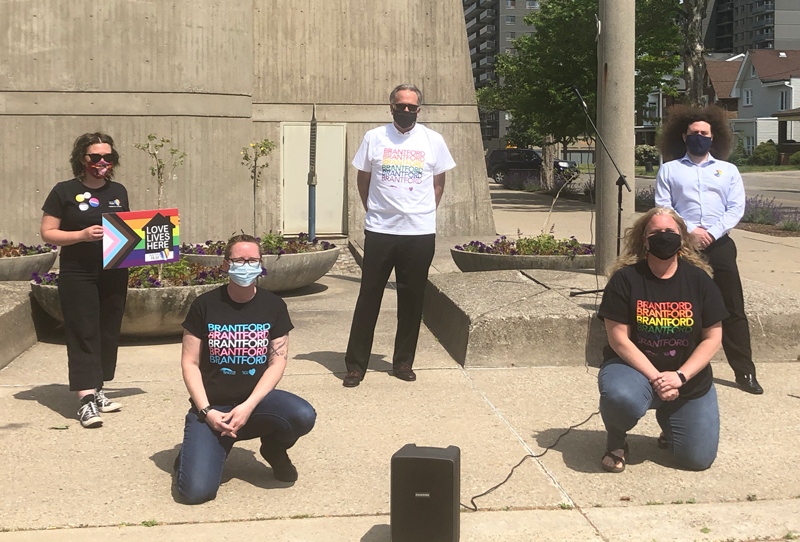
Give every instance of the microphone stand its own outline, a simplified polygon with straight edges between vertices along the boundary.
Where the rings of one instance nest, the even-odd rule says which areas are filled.
[[[576,95],[584,113],[594,129],[598,139],[602,145],[619,175],[616,185],[618,189],[617,233],[616,252],[618,258],[620,254],[621,232],[621,223],[623,207],[622,205],[623,197],[623,185],[631,193],[631,189],[625,176],[617,165],[607,146],[603,140],[588,111],[588,108],[577,87],[572,86],[572,90]],[[569,296],[572,297],[603,292],[604,288],[597,290],[578,290],[569,292]]]

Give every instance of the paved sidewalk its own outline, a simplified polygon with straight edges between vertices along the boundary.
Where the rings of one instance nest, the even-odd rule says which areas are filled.
[[[232,540],[389,542],[389,480],[391,455],[406,444],[461,447],[461,503],[497,484],[528,453],[540,454],[570,426],[585,420],[597,409],[596,369],[588,367],[461,368],[423,326],[417,355],[418,382],[406,383],[389,376],[396,302],[391,284],[385,293],[371,366],[375,370],[355,389],[342,388],[343,358],[360,278],[347,260],[332,273],[304,291],[285,297],[296,329],[291,334],[289,367],[280,387],[306,397],[318,411],[318,425],[289,452],[301,475],[294,485],[276,482],[253,442],[238,444],[230,454],[217,500],[198,506],[181,505],[173,499],[171,468],[182,437],[182,419],[188,405],[179,367],[180,345],[176,340],[157,344],[129,343],[121,348],[117,378],[107,392],[125,405],[120,413],[104,415],[104,428],[83,430],[75,419],[76,399],[66,388],[66,349],[58,338],[35,345],[0,372],[0,439],[4,458],[0,475],[0,541],[145,540]],[[657,425],[651,412],[632,433],[630,462],[625,472],[614,476],[599,469],[605,436],[599,415],[568,434],[544,457],[524,461],[507,484],[477,501],[480,511],[461,513],[462,541],[612,541],[777,540],[800,532],[800,473],[795,446],[800,429],[800,363],[761,363],[759,377],[767,392],[759,397],[740,392],[732,383],[732,373],[725,362],[714,365],[722,422],[719,458],[710,470],[698,473],[675,470],[667,453],[656,446]],[[586,209],[559,210],[557,228],[571,216],[577,229],[587,217]],[[534,218],[537,211],[526,203],[514,212]],[[447,271],[446,259],[437,255],[438,272]],[[504,228],[504,210],[498,210],[498,229]],[[583,348],[583,344],[564,344],[564,348]]]

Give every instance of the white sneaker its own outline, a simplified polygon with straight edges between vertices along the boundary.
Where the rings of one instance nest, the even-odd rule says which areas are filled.
[[[97,390],[95,394],[97,409],[102,413],[106,413],[113,412],[121,410],[122,406],[121,404],[113,401],[106,397],[102,390]]]
[[[88,428],[102,425],[103,422],[101,417],[99,416],[96,403],[92,401],[82,405],[78,411],[79,421],[84,428]]]

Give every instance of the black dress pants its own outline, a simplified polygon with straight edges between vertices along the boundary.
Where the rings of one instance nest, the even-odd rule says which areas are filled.
[[[721,291],[726,309],[730,316],[722,321],[723,334],[722,345],[729,364],[737,376],[748,374],[755,374],[755,366],[752,359],[750,336],[748,321],[745,313],[742,287],[737,264],[737,251],[735,243],[729,236],[725,235],[711,243],[704,251],[714,272],[714,281]]]
[[[60,270],[58,288],[62,312],[64,317],[68,362],[70,391],[77,391],[102,388],[104,382],[114,380],[120,331],[127,293],[128,269],[105,270],[99,269],[64,269]]]
[[[423,303],[429,268],[433,258],[435,246],[435,234],[417,235],[394,235],[366,231],[360,291],[353,317],[345,360],[347,372],[356,371],[364,375],[366,372],[374,338],[374,333],[384,290],[393,268],[397,283],[397,326],[393,358],[393,367],[413,366],[423,309]]]

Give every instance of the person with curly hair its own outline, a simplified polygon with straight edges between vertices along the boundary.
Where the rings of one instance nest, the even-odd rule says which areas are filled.
[[[735,380],[741,389],[752,394],[763,394],[763,389],[756,379],[756,368],[753,362],[748,321],[745,313],[742,286],[737,264],[737,251],[735,243],[728,233],[743,217],[745,206],[745,193],[741,176],[736,166],[725,161],[733,148],[733,135],[723,110],[713,105],[702,109],[679,105],[668,111],[659,146],[665,162],[658,172],[656,182],[655,205],[673,209],[685,220],[691,234],[709,261],[714,273],[714,281],[721,291],[729,317],[724,320],[722,345],[729,363],[735,374]]]
[[[671,209],[655,207],[643,215],[626,231],[624,252],[610,269],[610,275],[597,316],[604,321],[609,343],[603,351],[604,362],[598,375],[601,415],[607,430],[606,452],[601,461],[602,470],[617,473],[624,471],[628,455],[627,434],[650,409],[656,409],[656,418],[663,432],[658,439],[658,446],[669,449],[677,466],[689,470],[703,470],[709,468],[716,458],[720,424],[717,398],[710,361],[720,347],[722,333],[720,321],[727,316],[721,294],[710,276],[712,271],[698,251],[696,243],[683,220]]]
[[[109,135],[97,132],[83,134],[75,140],[70,160],[74,178],[54,185],[42,208],[41,240],[61,247],[58,289],[65,325],[70,391],[77,391],[80,402],[78,417],[82,426],[88,428],[102,425],[101,413],[119,411],[123,406],[105,395],[103,385],[114,378],[121,324],[126,302],[128,269],[103,270],[103,236],[102,213],[129,211],[128,193],[123,185],[112,181],[115,171],[120,165],[119,156]]]

